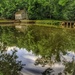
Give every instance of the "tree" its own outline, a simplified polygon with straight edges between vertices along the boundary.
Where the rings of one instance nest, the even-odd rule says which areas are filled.
[[[31,19],[45,19],[43,18],[48,19],[50,18],[50,7],[48,2],[44,0],[44,1],[35,0],[31,2],[30,1],[28,8],[28,12],[30,20]],[[35,11],[35,12],[34,13],[34,11]]]
[[[74,11],[75,13],[75,6],[74,8],[75,2],[74,0],[61,0],[63,1],[59,0],[59,5],[63,6],[62,7],[62,15],[63,19],[68,20],[73,20],[74,21],[75,20],[74,15],[75,17]],[[63,9],[64,9],[64,10],[63,11]]]

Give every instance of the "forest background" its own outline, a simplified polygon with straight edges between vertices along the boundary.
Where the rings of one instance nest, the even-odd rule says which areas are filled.
[[[47,19],[60,20],[75,20],[75,12],[74,14],[75,10],[75,0],[21,0],[23,1],[19,0],[0,0],[0,18],[10,19],[14,19],[14,15],[16,11],[18,11],[19,8],[20,10],[25,9],[27,11],[29,19],[36,20],[36,19],[39,20]]]

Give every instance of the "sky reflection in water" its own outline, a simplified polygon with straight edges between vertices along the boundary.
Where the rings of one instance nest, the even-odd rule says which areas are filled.
[[[32,51],[29,52],[24,48],[19,49],[18,47],[9,47],[7,51],[7,53],[11,53],[9,54],[13,53],[10,51],[13,50],[15,48],[17,50],[17,54],[19,58],[17,59],[23,62],[22,63],[22,64],[26,64],[22,71],[23,74],[26,75],[41,75],[42,72],[46,70],[44,69],[46,69],[50,66],[46,65],[47,66],[43,67],[40,65],[36,66],[34,65],[35,61],[39,56],[36,56],[35,53],[34,55]],[[60,71],[63,72],[64,66],[60,63],[55,63],[57,64],[53,65],[53,69],[55,70],[55,74],[57,75]],[[60,66],[59,67],[59,65],[60,65]]]

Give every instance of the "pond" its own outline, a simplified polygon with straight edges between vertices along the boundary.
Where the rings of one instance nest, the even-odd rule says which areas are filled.
[[[26,64],[25,65],[22,70],[23,71],[21,71],[23,75],[42,75],[42,74],[46,69],[51,67],[53,68],[55,72],[54,71],[51,75],[54,75],[52,74],[58,75],[58,73],[63,72],[63,71],[65,67],[63,63],[60,61],[64,61],[62,59],[64,58],[65,61],[67,61],[67,59],[72,60],[73,54],[72,52],[70,52],[70,57],[69,59],[67,55],[66,57],[66,54],[69,54],[69,51],[72,51],[74,52],[75,46],[74,48],[75,44],[75,36],[74,32],[75,34],[75,29],[66,29],[53,27],[45,26],[39,26],[33,25],[35,26],[29,26],[25,28],[23,27],[25,26],[16,28],[15,26],[0,26],[0,42],[4,44],[4,50],[7,50],[7,53],[10,53],[11,55],[12,51],[10,50],[17,50],[16,55],[17,53],[18,59],[16,59],[22,61],[22,64]],[[63,58],[61,57],[62,55],[63,57]],[[44,75],[46,75],[45,73]],[[51,74],[47,74],[49,75]]]

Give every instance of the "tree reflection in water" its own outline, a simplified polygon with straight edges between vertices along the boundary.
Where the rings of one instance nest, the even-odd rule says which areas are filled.
[[[42,74],[43,75],[54,75],[52,73],[55,71],[51,68],[49,68],[45,70]]]
[[[20,72],[23,68],[23,66],[21,62],[22,61],[19,61],[17,60],[18,56],[16,54],[17,50],[13,50],[12,53],[12,54],[7,53],[6,49],[7,51],[5,43],[3,44],[2,42],[2,45],[0,49],[0,75],[20,75],[22,73]],[[0,43],[0,45],[1,45],[1,44]]]
[[[43,26],[38,26],[34,25],[36,26],[29,26],[28,30],[23,32],[21,32],[15,29],[15,27],[6,27],[8,26],[4,27],[0,27],[0,41],[4,43],[8,43],[5,45],[10,46],[17,46],[21,48],[26,48],[27,50],[31,50],[37,55],[41,54],[40,55],[42,56],[43,60],[38,62],[38,64],[43,64],[44,67],[45,65],[50,63],[51,66],[53,63],[61,61],[60,58],[60,53],[61,51],[64,56],[66,54],[66,50],[74,50],[75,48],[75,37],[74,39],[75,35],[75,29],[65,29],[53,27]]]

